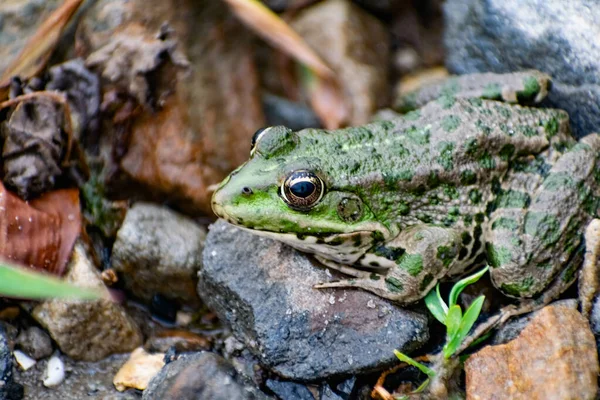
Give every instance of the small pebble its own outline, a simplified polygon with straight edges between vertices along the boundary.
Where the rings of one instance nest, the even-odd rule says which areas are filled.
[[[36,364],[35,360],[19,350],[14,350],[13,355],[20,368],[25,371],[29,369]]]
[[[65,368],[63,362],[58,355],[59,354],[55,354],[49,359],[43,381],[44,386],[49,387],[55,387],[62,383],[65,377]]]

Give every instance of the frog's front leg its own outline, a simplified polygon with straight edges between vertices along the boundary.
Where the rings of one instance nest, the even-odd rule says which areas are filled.
[[[410,227],[401,232],[396,238],[391,241],[373,248],[358,261],[364,265],[372,268],[382,267],[387,268],[387,272],[383,274],[358,270],[351,267],[341,266],[359,272],[350,274],[358,278],[325,283],[314,286],[318,288],[353,287],[369,291],[389,300],[408,303],[421,299],[437,282],[451,270],[456,270],[461,267],[457,264],[466,262],[458,259],[461,243],[461,232],[455,229],[423,224]],[[332,268],[344,272],[342,268],[334,267]],[[326,263],[331,266],[331,261]]]

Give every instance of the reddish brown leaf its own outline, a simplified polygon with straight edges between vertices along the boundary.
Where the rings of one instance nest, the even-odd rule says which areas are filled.
[[[0,78],[0,101],[7,97],[10,80],[13,76],[20,76],[21,78],[28,79],[37,74],[44,68],[48,59],[58,42],[65,27],[84,0],[65,0],[62,6],[55,10],[39,28],[36,33],[28,42],[19,55],[9,66],[4,72]]]
[[[81,219],[79,203],[79,192],[75,189],[66,189],[49,192],[28,204],[7,190],[0,183],[0,256],[11,262],[21,264],[60,275],[63,273],[73,247],[74,243],[80,232],[81,226]]]

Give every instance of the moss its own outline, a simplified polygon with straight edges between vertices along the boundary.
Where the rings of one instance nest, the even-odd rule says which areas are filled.
[[[455,115],[448,115],[442,120],[441,125],[444,130],[449,133],[455,131],[460,125],[461,121],[459,117]]]

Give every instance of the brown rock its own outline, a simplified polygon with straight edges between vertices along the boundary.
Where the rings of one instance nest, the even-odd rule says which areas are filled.
[[[327,0],[311,7],[302,12],[291,22],[292,26],[305,40],[336,72],[344,92],[344,97],[351,110],[350,122],[354,125],[366,124],[376,110],[386,105],[388,101],[388,74],[389,42],[388,35],[382,23],[347,0]]]
[[[516,339],[504,345],[488,346],[471,356],[465,364],[467,395],[467,399],[477,400],[512,399],[542,400],[561,399],[594,399],[598,390],[597,377],[599,370],[595,340],[588,323],[579,312],[570,308],[550,305],[540,311]]]
[[[42,303],[33,309],[32,316],[47,330],[58,345],[63,353],[76,360],[97,361],[111,354],[131,351],[142,344],[142,337],[137,326],[121,306],[108,300],[88,301],[78,301],[50,300]],[[100,275],[86,254],[82,244],[76,244],[70,263],[66,279],[83,287],[104,288]]]
[[[125,104],[115,111],[116,126],[103,128],[114,136],[118,165],[127,178],[139,184],[150,193],[190,211],[210,212],[210,185],[217,183],[231,170],[247,159],[252,135],[264,122],[258,90],[258,81],[252,56],[252,37],[230,13],[222,2],[121,0],[101,0],[94,5],[81,25],[78,34],[78,47],[88,54],[101,50],[100,64],[97,53],[92,60],[104,77],[105,100],[111,87],[134,99],[154,105],[155,110],[140,110]],[[117,65],[141,65],[141,57],[150,62],[146,64],[144,77],[121,72]],[[130,32],[136,30],[136,36],[128,39],[143,45],[141,49],[124,44],[119,32]],[[155,92],[149,99],[143,91],[144,86]],[[177,68],[181,59],[187,60],[188,68]],[[158,53],[150,51],[163,48]],[[115,40],[121,41],[117,47]]]

